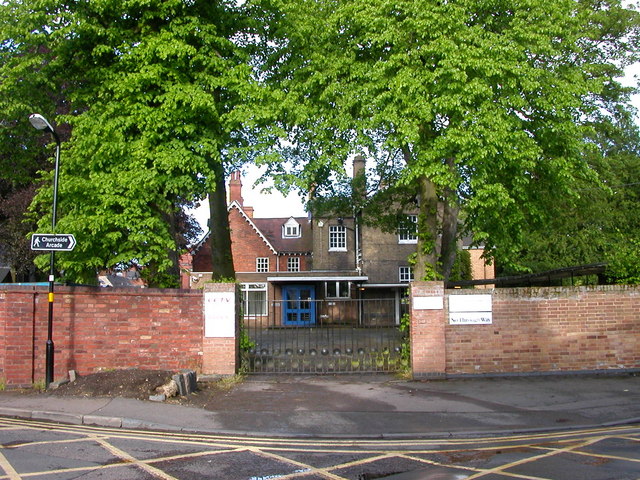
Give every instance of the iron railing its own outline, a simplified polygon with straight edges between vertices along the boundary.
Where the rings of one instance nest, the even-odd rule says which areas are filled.
[[[399,328],[397,306],[394,299],[371,300],[341,300],[301,300],[302,305],[289,301],[271,301],[267,308],[246,308],[252,312],[261,311],[264,315],[244,315],[243,328],[246,341],[242,342],[244,347],[242,354],[244,370],[250,373],[350,373],[395,372],[407,364],[403,356],[403,344],[407,341]]]

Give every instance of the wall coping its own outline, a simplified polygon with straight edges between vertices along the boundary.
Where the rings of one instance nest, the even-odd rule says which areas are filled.
[[[520,287],[498,288],[476,289],[445,289],[445,295],[470,295],[489,294],[504,297],[516,297],[543,298],[564,297],[589,293],[621,293],[640,294],[640,285],[591,285],[587,286],[562,286],[540,287]]]
[[[99,294],[105,296],[171,296],[202,297],[202,290],[182,289],[145,288],[125,287],[109,287],[87,286],[74,286],[60,285],[56,284],[54,290],[56,294],[61,295],[67,294],[88,295],[92,295]],[[0,286],[0,292],[32,294],[37,293],[48,293],[48,285],[22,285],[6,284]]]

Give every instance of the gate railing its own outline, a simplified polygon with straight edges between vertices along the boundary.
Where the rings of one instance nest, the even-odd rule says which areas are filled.
[[[247,339],[242,356],[244,369],[250,373],[322,373],[393,372],[402,368],[407,361],[402,357],[403,345],[406,341],[397,323],[396,304],[394,299],[370,300],[306,300],[305,310],[309,308],[309,303],[314,314],[305,318],[314,320],[289,324],[285,315],[295,310],[295,306],[287,305],[282,301],[271,301],[265,315],[244,315],[243,326]],[[247,309],[254,312],[265,310]]]

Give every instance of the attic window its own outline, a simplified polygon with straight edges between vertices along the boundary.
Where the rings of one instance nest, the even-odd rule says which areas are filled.
[[[301,228],[297,221],[291,218],[282,226],[282,238],[297,238],[301,237]]]

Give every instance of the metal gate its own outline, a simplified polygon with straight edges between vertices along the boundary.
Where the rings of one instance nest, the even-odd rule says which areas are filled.
[[[405,357],[407,339],[397,323],[396,303],[394,299],[370,300],[313,300],[297,298],[294,291],[288,298],[270,303],[268,311],[260,315],[245,315],[243,320],[242,363],[244,370],[250,373],[353,373],[392,372],[400,370],[408,361]]]

